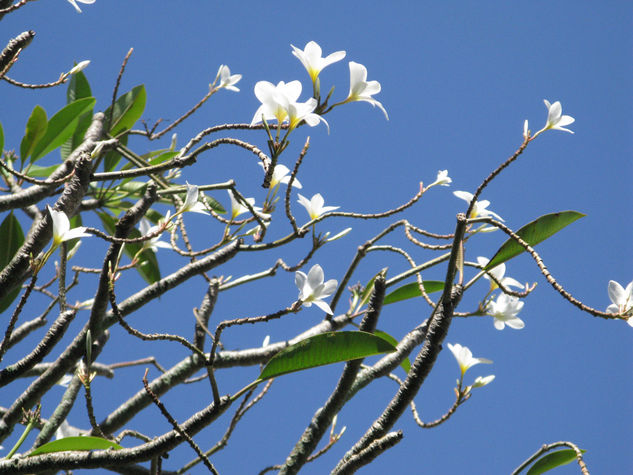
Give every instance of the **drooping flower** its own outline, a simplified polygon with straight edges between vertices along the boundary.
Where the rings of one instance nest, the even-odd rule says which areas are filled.
[[[606,312],[612,314],[617,314],[632,315],[627,321],[629,325],[633,326],[633,280],[624,288],[616,281],[610,280],[608,287],[608,293],[612,304],[607,307]]]
[[[562,115],[562,106],[559,100],[551,104],[548,100],[543,100],[548,110],[548,115],[546,124],[543,130],[547,130],[552,129],[565,131],[573,134],[574,132],[568,129],[563,127],[574,122],[576,120],[572,117],[567,115]]]
[[[475,380],[471,387],[473,388],[477,388],[485,386],[492,382],[495,378],[495,375],[491,375],[484,377],[478,376]]]
[[[381,92],[381,85],[377,80],[366,82],[367,76],[367,70],[365,66],[356,62],[350,61],[349,63],[350,75],[350,92],[345,102],[362,101],[370,103],[373,106],[379,107],[383,112],[387,120],[389,120],[388,114],[382,104],[371,96]]]
[[[522,284],[516,280],[510,277],[505,277],[506,266],[503,263],[487,271],[489,273],[484,274],[484,278],[490,281],[490,291],[495,290],[498,286],[495,281],[490,278],[488,274],[491,275],[505,287],[512,286],[520,288],[524,288]],[[481,257],[477,257],[477,262],[481,267],[485,267],[488,263],[489,259],[479,256]]]
[[[230,68],[226,65],[221,65],[218,70],[216,81],[219,77],[220,82],[216,89],[224,88],[225,89],[237,92],[239,92],[239,88],[234,86],[241,80],[242,76],[241,74],[235,74],[231,75]]]
[[[452,179],[448,176],[448,170],[439,170],[435,182],[431,183],[428,187],[440,185],[441,186],[449,186],[450,183],[452,183]]]
[[[493,217],[501,221],[504,221],[499,215],[492,211],[486,208],[490,205],[490,201],[486,200],[482,200],[480,201],[476,201],[469,218],[474,218],[479,216],[486,217]],[[468,192],[464,191],[454,191],[453,194],[457,197],[465,201],[470,204],[474,196],[474,195]]]
[[[463,376],[468,369],[475,365],[480,363],[491,364],[492,362],[491,360],[484,358],[474,358],[471,351],[468,347],[463,346],[459,344],[455,344],[453,345],[449,343],[448,347],[456,359],[461,371],[461,376]]]
[[[290,171],[285,165],[281,164],[277,164],[274,169],[270,184],[270,188],[273,188],[279,184],[288,184],[290,179]],[[292,186],[298,189],[302,188],[301,184],[296,177],[293,181]],[[264,164],[260,162],[257,163],[264,169]]]
[[[315,264],[310,270],[307,276],[302,271],[297,271],[295,275],[295,282],[299,290],[299,299],[304,305],[308,307],[314,304],[330,315],[334,313],[329,306],[323,299],[329,297],[334,291],[338,284],[337,280],[333,279],[324,282],[324,272],[320,265]]]
[[[232,190],[227,190],[231,201],[231,220],[233,220],[239,215],[249,211],[248,207],[239,200],[237,199]],[[269,216],[265,213],[262,213],[262,208],[254,206],[255,200],[254,198],[246,198],[246,202],[251,205],[256,213],[260,216],[265,217]]]
[[[148,240],[143,242],[143,247],[152,250],[155,254],[158,250],[158,248],[172,249],[171,244],[160,240],[160,234]],[[147,235],[155,232],[159,229],[159,225],[152,226],[149,220],[145,218],[142,218],[139,224],[140,231],[141,235]],[[168,214],[165,218],[167,222],[169,219],[169,211]]]
[[[78,13],[83,13],[77,4],[77,1],[84,4],[91,4],[95,3],[96,0],[68,0],[71,5],[75,8]]]
[[[501,293],[498,297],[496,301],[490,301],[486,308],[486,313],[494,318],[494,325],[497,330],[503,330],[506,325],[514,329],[522,329],[525,325],[523,321],[517,317],[518,314],[524,306],[524,302],[521,301],[516,297]]]
[[[343,59],[346,55],[346,51],[338,51],[331,54],[324,58],[322,56],[322,49],[315,41],[308,42],[303,50],[291,45],[293,51],[293,55],[299,59],[307,71],[313,83],[315,82],[322,69],[328,66]]]
[[[335,210],[339,208],[338,206],[324,206],[324,199],[320,193],[317,193],[309,200],[300,194],[298,194],[299,199],[298,201],[301,205],[305,207],[312,221],[327,212]]]
[[[190,212],[194,212],[209,215],[208,211],[206,209],[202,203],[198,201],[199,193],[198,187],[195,185],[190,185],[187,181],[186,184],[187,190],[185,202],[179,211],[179,213]]]
[[[53,224],[53,248],[57,248],[63,242],[82,237],[87,237],[92,236],[86,232],[86,227],[81,226],[70,230],[70,223],[66,214],[62,211],[54,210],[47,205],[47,208],[51,216]]]

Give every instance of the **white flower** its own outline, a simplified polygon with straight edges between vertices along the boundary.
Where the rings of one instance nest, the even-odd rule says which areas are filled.
[[[317,105],[316,99],[311,98],[304,103],[297,102],[301,93],[302,87],[300,81],[292,81],[288,83],[281,81],[276,86],[269,82],[265,81],[259,81],[255,86],[255,94],[262,104],[257,110],[252,120],[251,125],[255,124],[262,121],[262,117],[267,121],[276,119],[279,123],[288,122],[291,130],[304,121],[310,126],[316,126],[320,122],[324,122],[328,128],[329,133],[329,126],[326,120],[319,115],[313,112]]]
[[[608,287],[608,293],[612,304],[607,307],[606,312],[612,314],[616,314],[633,315],[633,280],[624,288],[616,281],[610,280]],[[629,318],[627,321],[629,325],[633,326],[633,318]]]
[[[95,3],[96,0],[68,0],[71,5],[75,8],[77,12],[81,13],[82,12],[76,2],[79,1],[80,3],[87,4],[91,4]]]
[[[220,83],[217,87],[218,90],[222,88],[233,91],[239,92],[239,88],[234,86],[241,80],[242,76],[241,74],[235,74],[231,75],[229,67],[226,65],[221,65],[218,70],[217,74],[216,79],[220,78]]]
[[[491,364],[492,362],[491,360],[484,358],[474,358],[470,349],[467,347],[457,344],[453,345],[449,343],[448,346],[449,349],[453,354],[457,361],[461,371],[462,377],[468,369],[475,365],[480,363]]]
[[[487,385],[495,379],[495,375],[491,375],[484,377],[478,376],[475,380],[471,387],[473,388],[477,388],[482,387]]]
[[[490,278],[488,274],[491,275],[505,287],[512,286],[520,288],[524,288],[522,284],[516,280],[510,277],[504,277],[506,268],[505,264],[501,264],[487,271],[487,274],[484,274],[484,278],[490,281],[491,290],[495,290],[498,286],[495,281]],[[477,262],[481,267],[485,267],[488,263],[489,259],[482,257],[477,257]]]
[[[55,439],[62,439],[68,437],[75,437],[83,435],[80,430],[75,428],[71,427],[65,419],[57,429],[55,433]]]
[[[313,83],[315,82],[322,69],[332,64],[341,60],[345,57],[346,53],[345,51],[338,51],[331,54],[324,58],[322,56],[322,49],[315,41],[309,41],[303,51],[291,44],[293,51],[293,55],[299,59],[308,72]]]
[[[231,201],[231,220],[235,219],[239,215],[249,211],[248,207],[240,202],[235,196],[231,190],[227,190]],[[246,198],[246,202],[252,206],[259,216],[264,217],[269,216],[265,213],[261,213],[262,208],[254,206],[255,200],[254,198]]]
[[[51,216],[53,224],[53,247],[56,248],[63,242],[73,239],[83,237],[88,237],[92,235],[85,232],[86,227],[78,227],[70,230],[70,223],[67,215],[63,212],[54,210],[47,205],[47,208]]]
[[[436,181],[432,183],[429,187],[438,185],[443,186],[449,186],[450,183],[452,183],[452,179],[448,176],[448,170],[439,170],[437,176]]]
[[[179,213],[190,212],[194,212],[204,214],[209,214],[208,212],[202,203],[198,201],[199,193],[198,187],[195,185],[191,185],[186,181],[187,192],[185,202],[179,211]]]
[[[369,103],[373,106],[378,106],[383,112],[387,120],[389,120],[388,115],[382,104],[371,96],[380,92],[382,87],[378,81],[366,81],[367,77],[367,70],[364,65],[351,61],[349,62],[350,76],[350,91],[348,97],[345,102],[360,101],[364,101]]]
[[[148,240],[143,242],[143,247],[150,249],[155,253],[158,251],[158,248],[172,249],[171,244],[160,240],[160,234]],[[152,226],[149,220],[142,218],[139,224],[140,232],[142,236],[155,232],[159,229],[159,225]],[[169,219],[169,211],[165,219],[167,222]]]
[[[506,325],[514,329],[520,329],[524,328],[525,324],[517,315],[524,306],[524,302],[520,301],[517,297],[511,296],[503,293],[498,296],[497,301],[490,301],[487,306],[486,309],[487,314],[494,317],[494,325],[497,330],[502,330]]]
[[[280,183],[288,184],[290,179],[290,171],[285,165],[281,164],[277,164],[274,169],[270,184],[270,187],[273,188]],[[292,186],[298,188],[296,189],[300,189],[303,187],[296,177],[293,181]],[[264,169],[264,164],[260,162],[257,163]]]
[[[299,199],[298,201],[301,205],[305,207],[309,215],[311,220],[313,220],[317,218],[326,212],[335,210],[339,208],[338,206],[324,206],[324,200],[321,194],[317,193],[309,200],[300,194],[298,194]]]
[[[331,315],[333,313],[329,306],[323,299],[329,297],[334,291],[338,284],[337,280],[333,279],[324,282],[324,273],[320,265],[315,264],[310,270],[307,276],[302,271],[297,271],[295,275],[295,282],[300,292],[298,297],[307,308],[313,304],[317,305],[320,309]]]
[[[479,216],[486,217],[493,217],[501,221],[504,221],[499,215],[490,210],[486,209],[490,204],[490,201],[486,200],[476,201],[469,218],[474,218]],[[464,191],[454,191],[453,194],[457,197],[465,201],[470,204],[472,200],[474,195],[468,192]]]
[[[525,140],[527,139],[529,135],[528,121],[527,118],[524,122],[523,129],[523,136]]]
[[[574,132],[570,130],[563,127],[572,123],[576,120],[572,117],[567,115],[562,115],[562,105],[558,100],[551,105],[549,101],[543,100],[548,110],[548,115],[546,124],[543,130],[547,130],[552,129],[565,131],[569,132],[573,134]]]
[[[68,75],[72,75],[77,73],[83,70],[90,64],[90,60],[84,60],[74,66],[68,73]]]

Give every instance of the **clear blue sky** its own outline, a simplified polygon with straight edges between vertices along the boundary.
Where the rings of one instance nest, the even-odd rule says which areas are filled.
[[[290,43],[302,48],[310,40],[318,41],[326,54],[343,49],[348,57],[321,73],[322,89],[336,85],[334,96],[340,100],[348,94],[348,60],[362,63],[383,88],[377,98],[389,112],[390,120],[366,103],[355,103],[329,113],[330,135],[323,126],[298,129],[283,162],[291,165],[308,133],[312,144],[300,175],[304,196],[321,192],[327,203],[348,211],[369,212],[393,208],[415,194],[421,181],[431,183],[440,169],[448,169],[453,182],[450,188],[435,188],[403,216],[427,230],[452,233],[456,213],[465,211],[464,202],[451,195],[453,190],[473,191],[484,177],[519,146],[525,118],[535,132],[546,122],[544,99],[562,101],[563,112],[576,118],[571,134],[551,130],[532,143],[522,158],[488,187],[483,197],[515,229],[543,214],[572,208],[588,215],[539,247],[548,268],[573,295],[599,310],[608,306],[607,285],[610,278],[625,285],[633,279],[631,242],[632,178],[633,10],[627,2],[441,2],[142,2],[99,0],[79,14],[64,0],[35,1],[0,22],[1,42],[33,28],[38,35],[9,75],[24,82],[51,82],[78,60],[92,60],[86,72],[99,108],[108,107],[121,60],[130,47],[135,48],[120,90],[144,83],[149,96],[144,118],[174,120],[206,93],[220,63],[243,75],[239,93],[222,91],[177,130],[180,145],[204,127],[229,122],[249,122],[259,104],[252,91],[256,81],[302,80],[306,100],[310,86],[304,68],[291,54]],[[406,413],[394,428],[403,430],[406,438],[361,473],[508,473],[544,443],[570,439],[584,449],[590,471],[597,474],[633,473],[631,446],[633,434],[632,328],[623,323],[593,318],[565,302],[540,275],[532,260],[524,255],[508,263],[508,274],[522,282],[539,282],[521,313],[526,329],[495,331],[490,317],[455,321],[446,342],[463,344],[495,364],[471,368],[465,380],[494,373],[497,380],[477,392],[447,423],[433,430],[420,430]],[[245,417],[225,450],[212,459],[221,473],[251,473],[284,460],[315,410],[323,404],[343,365],[280,377],[265,400]],[[392,396],[395,385],[386,379],[371,386],[338,416],[347,431],[331,452],[304,469],[307,474],[325,474],[364,432]],[[225,149],[203,156],[196,167],[183,170],[183,180],[202,185],[235,178],[241,190],[262,203],[261,171],[248,154]],[[273,281],[222,293],[213,320],[272,312],[297,298],[292,274],[281,273]],[[50,115],[66,102],[65,90],[23,91],[1,82],[0,113],[7,148],[18,148],[32,106],[40,103]],[[183,293],[166,296],[137,315],[133,323],[148,330],[168,329],[189,336],[193,325],[190,308],[198,305],[204,284],[201,279],[189,284]],[[391,222],[349,222],[337,217],[320,224],[320,230],[336,232],[351,224],[352,233],[316,254],[328,278],[341,279],[356,247]],[[437,419],[452,403],[457,366],[450,352],[444,350],[416,401],[425,421]],[[277,341],[316,324],[322,315],[314,306],[273,325],[226,332],[225,347],[238,349],[260,345],[265,334]],[[155,354],[166,366],[185,357],[179,349],[161,356],[160,346],[130,342],[120,329],[113,329],[110,344],[99,360],[106,363]],[[121,371],[114,393],[110,381],[95,386],[96,409],[101,416],[141,388],[142,367]],[[386,308],[379,327],[398,337],[428,316],[428,307],[416,301]],[[284,254],[248,255],[221,272],[235,276],[260,271],[282,256],[292,263],[309,245],[302,242]],[[207,391],[183,388],[163,398],[180,420],[209,402]],[[364,282],[386,265],[394,275],[407,267],[405,261],[378,254],[367,259],[353,280]],[[498,231],[469,243],[466,259],[490,256],[505,239]],[[257,376],[255,368],[220,374],[221,390],[236,391]],[[153,407],[130,424],[144,433],[159,433],[167,427]],[[204,449],[221,437],[227,420],[203,432],[195,438]],[[462,302],[462,310],[474,309],[487,287],[482,281]],[[181,447],[163,466],[170,469],[194,456],[189,447]],[[164,274],[184,262],[171,255],[160,255]],[[187,216],[195,231],[210,233],[204,216]],[[265,149],[264,133],[235,134]],[[83,408],[72,413],[70,423],[87,428]],[[101,261],[84,250],[78,257],[97,267]],[[420,262],[432,256],[409,246],[413,258]],[[131,143],[140,154],[155,146],[136,140]],[[5,406],[16,396],[4,389],[0,401]],[[555,473],[580,473],[572,464]],[[212,194],[228,207],[225,191]],[[443,267],[425,277],[442,279]],[[105,243],[91,244],[87,249],[105,250]],[[308,218],[301,208],[295,208],[299,220]],[[387,242],[404,245],[399,236]],[[81,301],[92,295],[72,295]]]

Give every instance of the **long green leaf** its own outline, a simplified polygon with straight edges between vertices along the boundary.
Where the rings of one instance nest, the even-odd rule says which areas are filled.
[[[83,113],[79,118],[77,127],[73,135],[64,142],[61,147],[61,154],[64,161],[78,145],[82,142],[86,132],[92,120],[93,109]],[[91,88],[84,73],[80,72],[71,76],[67,90],[67,103],[71,103],[79,99],[92,96]]]
[[[45,135],[36,143],[30,161],[34,162],[52,151],[64,143],[74,132],[77,127],[79,117],[94,106],[96,100],[92,97],[77,100],[66,106],[56,113],[48,122],[48,126]]]
[[[23,136],[20,147],[20,159],[22,164],[24,164],[29,155],[32,153],[36,143],[44,136],[48,126],[47,115],[44,109],[40,106],[36,104],[27,122],[24,138]]]
[[[374,330],[374,334],[386,340],[394,346],[397,346],[398,340],[389,334],[385,332],[378,330]],[[405,372],[408,373],[411,367],[410,361],[408,357],[402,361],[400,365]]]
[[[0,225],[0,269],[3,269],[11,260],[15,254],[22,245],[24,241],[24,234],[17,219],[11,211]],[[0,312],[5,311],[15,299],[19,293],[20,289],[18,288],[8,294],[2,299],[0,299]]]
[[[313,336],[305,339],[280,351],[266,364],[259,377],[260,381],[289,373],[334,363],[367,357],[373,355],[395,351],[395,347],[384,339],[367,332],[353,331],[329,332]]]
[[[29,457],[48,453],[67,451],[79,451],[104,450],[112,448],[116,450],[124,449],[123,447],[106,439],[90,436],[79,436],[75,437],[68,437],[52,441],[37,448],[28,454]]]
[[[571,211],[563,211],[544,215],[529,223],[522,227],[516,234],[529,244],[533,246],[543,241],[578,219],[586,215],[573,210]],[[510,237],[495,254],[484,269],[489,270],[498,265],[524,252],[524,248]]]
[[[114,136],[121,132],[131,128],[142,115],[145,107],[146,99],[146,92],[143,84],[133,88],[132,90],[121,96],[115,101],[110,128],[110,134]],[[110,111],[110,107],[105,111],[106,117],[109,117]]]
[[[151,249],[146,249],[137,256],[137,263],[135,267],[143,279],[150,284],[160,280],[160,271],[158,262],[154,253]],[[104,212],[97,212],[107,232],[114,236],[116,223],[116,219]],[[132,259],[142,247],[140,243],[129,243],[124,245],[124,251],[126,255]],[[133,229],[128,236],[132,238],[140,237],[140,233],[137,229]]]
[[[576,460],[576,454],[574,450],[570,449],[565,449],[549,453],[538,460],[528,471],[526,475],[539,475],[553,469],[554,468],[568,464]],[[581,450],[582,454],[587,451]]]
[[[402,286],[385,296],[383,304],[390,304],[409,299],[422,296],[417,282],[412,282]],[[440,281],[423,281],[424,288],[427,294],[443,290],[444,283]]]

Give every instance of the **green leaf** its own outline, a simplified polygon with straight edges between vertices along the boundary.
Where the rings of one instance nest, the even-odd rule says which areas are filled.
[[[64,143],[73,133],[76,130],[79,118],[83,113],[91,109],[95,103],[95,99],[92,97],[77,100],[66,106],[56,113],[48,122],[48,126],[45,134],[36,144],[31,157],[33,163]]]
[[[45,167],[40,166],[31,164],[28,168],[26,175],[30,177],[39,178],[47,178],[62,164],[58,164]]]
[[[417,282],[412,282],[402,286],[385,296],[383,303],[385,305],[421,296],[421,293]],[[427,294],[443,290],[444,286],[444,283],[440,281],[423,281],[424,288]]]
[[[395,347],[399,342],[394,337],[387,333],[379,330],[375,330],[373,334],[379,336],[384,339],[390,343]],[[408,357],[402,361],[400,365],[407,374],[411,367],[410,361]]]
[[[72,136],[65,141],[61,147],[61,154],[64,161],[78,145],[82,143],[86,132],[92,122],[93,110],[91,109],[80,116],[78,120],[78,124],[76,129]],[[67,90],[67,101],[69,104],[81,98],[92,97],[91,89],[86,77],[82,71],[71,76]]]
[[[143,84],[135,87],[127,93],[122,95],[115,101],[110,128],[110,134],[116,136],[121,132],[130,129],[142,115],[145,107],[146,99],[146,92]],[[110,107],[105,112],[106,118],[110,116]]]
[[[142,244],[136,243],[129,243],[124,245],[124,252],[131,260],[136,255],[137,261],[135,267],[143,279],[150,284],[151,284],[161,279],[159,265],[154,252],[150,249],[145,250],[137,256],[137,253],[142,249]],[[115,231],[116,222],[115,218],[104,212],[97,212],[106,230],[109,234],[114,235]],[[128,238],[136,238],[141,236],[140,232],[136,229],[132,229]]]
[[[76,437],[67,437],[49,442],[37,448],[28,454],[29,457],[42,454],[66,451],[79,451],[104,450],[112,448],[116,450],[124,449],[123,447],[115,443],[103,438],[90,436],[78,436]]]
[[[24,234],[17,218],[10,212],[0,225],[0,269],[4,269],[24,242]],[[19,293],[20,289],[16,288],[0,300],[0,312],[5,311],[15,299]]]
[[[83,71],[81,71],[72,75],[67,89],[67,103],[69,104],[79,99],[88,97],[92,97],[91,89],[87,79]]]
[[[554,468],[568,464],[576,460],[576,454],[574,450],[570,449],[565,449],[550,453],[540,458],[528,471],[526,475],[539,475],[548,471]],[[586,452],[585,450],[581,450],[582,454]]]
[[[259,376],[260,381],[289,373],[329,364],[362,358],[373,355],[395,351],[395,347],[384,339],[367,332],[353,331],[346,331],[342,332],[328,332],[307,338],[282,350],[269,360]]]
[[[40,106],[36,104],[27,122],[27,124],[24,137],[22,139],[20,149],[20,160],[23,165],[30,154],[31,155],[36,144],[44,135],[48,126],[46,111]]]
[[[360,298],[358,308],[360,308],[368,303],[370,297],[374,287],[374,282],[376,277],[381,274],[385,270],[383,269],[371,278],[364,288]]]
[[[586,215],[576,211],[560,211],[562,212],[553,213],[542,216],[522,227],[516,234],[529,244],[533,246],[543,241],[578,219]],[[498,265],[524,252],[524,248],[513,239],[509,238],[495,254],[484,269],[489,270]]]

